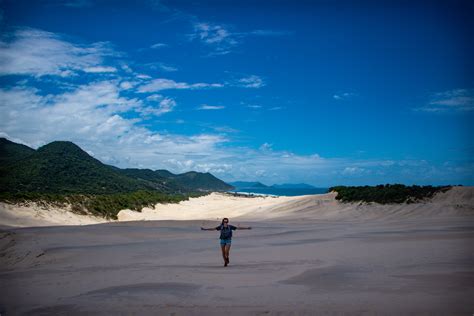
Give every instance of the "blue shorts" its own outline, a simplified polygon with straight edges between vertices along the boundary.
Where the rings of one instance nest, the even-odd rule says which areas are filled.
[[[220,239],[220,244],[222,245],[231,244],[231,240],[230,238],[228,239]]]

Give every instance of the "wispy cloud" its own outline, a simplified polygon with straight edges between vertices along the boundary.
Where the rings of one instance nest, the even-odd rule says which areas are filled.
[[[152,77],[148,75],[144,74],[137,74],[136,77],[138,79],[145,80],[152,79]]]
[[[164,90],[177,89],[199,89],[214,88],[218,88],[223,87],[223,84],[215,83],[195,83],[191,84],[184,82],[177,82],[173,80],[160,78],[162,79],[155,79],[146,84],[143,85],[138,88],[138,92],[146,93],[147,92],[156,92]]]
[[[262,151],[268,151],[272,150],[272,146],[274,145],[268,143],[264,143],[258,148]]]
[[[456,89],[432,94],[429,101],[425,106],[414,108],[415,111],[419,111],[436,113],[453,112],[459,112],[474,111],[474,89]]]
[[[138,108],[138,112],[145,116],[153,115],[156,116],[160,116],[166,113],[172,112],[176,105],[176,101],[171,98],[167,97],[163,98],[161,98],[157,104],[149,106]]]
[[[157,49],[165,47],[169,46],[167,45],[169,44],[161,43],[156,43],[150,46],[151,49]]]
[[[58,2],[64,6],[74,8],[86,8],[91,7],[93,6],[93,2],[90,0],[69,0],[62,2]]]
[[[251,75],[246,77],[228,82],[220,83],[196,83],[178,82],[171,79],[162,78],[154,79],[149,81],[145,81],[145,83],[138,87],[138,92],[145,93],[152,92],[156,92],[164,90],[193,90],[202,89],[221,88],[227,86],[237,87],[244,88],[259,88],[265,86],[263,79],[255,75]],[[148,76],[144,77],[141,79],[152,79]],[[154,65],[156,68],[159,63],[154,63]]]
[[[144,64],[149,68],[155,70],[159,69],[160,70],[167,72],[173,72],[178,71],[178,68],[175,67],[164,63],[162,62],[152,62],[154,63],[150,63]]]
[[[280,106],[273,106],[275,107],[270,107],[269,110],[272,111],[276,111],[284,109],[284,107]]]
[[[88,67],[84,69],[84,72],[91,73],[112,73],[117,72],[117,69],[115,67],[105,66],[97,66],[93,67]]]
[[[252,35],[261,36],[280,36],[291,35],[292,33],[293,32],[285,31],[269,30],[265,30],[261,29],[263,30],[255,30],[248,33],[248,34]]]
[[[176,104],[170,97],[158,98],[151,103],[121,96],[119,87],[113,82],[104,81],[80,86],[71,91],[54,95],[41,95],[39,90],[29,87],[18,87],[10,89],[0,89],[0,103],[4,105],[0,109],[0,114],[3,119],[0,123],[0,131],[9,137],[21,139],[36,147],[51,141],[61,139],[75,141],[103,161],[123,166],[130,165],[159,168],[165,166],[164,161],[173,158],[182,160],[188,155],[208,153],[213,154],[215,144],[227,141],[223,136],[203,134],[189,136],[157,133],[136,124],[141,120],[134,118],[127,118],[122,114],[135,112],[145,116],[162,114],[172,111]]]
[[[358,167],[345,167],[341,173],[341,174],[346,175],[354,175],[363,173],[365,170],[365,169]]]
[[[242,87],[249,88],[260,88],[266,85],[262,78],[256,75],[250,75],[250,76],[239,79],[237,85]]]
[[[237,133],[240,131],[236,129],[228,126],[211,126],[212,129],[218,132],[225,133]]]
[[[196,109],[201,110],[221,110],[225,108],[225,106],[221,106],[211,105],[204,104],[200,106]]]
[[[124,81],[120,83],[120,88],[124,90],[127,90],[133,88],[136,84],[135,82],[125,81]]]
[[[291,32],[270,30],[257,30],[246,32],[241,32],[231,31],[232,27],[228,25],[219,24],[208,22],[196,22],[194,19],[193,24],[193,33],[189,34],[189,38],[192,40],[197,40],[212,49],[210,56],[223,55],[230,53],[232,49],[241,44],[244,38],[250,36],[282,36],[291,34]]]
[[[196,39],[205,44],[213,48],[214,54],[219,55],[223,55],[229,53],[232,47],[236,46],[239,42],[225,26],[211,23],[199,22],[193,24],[194,32],[188,36],[192,40]]]
[[[352,92],[343,92],[335,94],[334,93],[333,98],[336,100],[341,101],[345,100],[349,100],[357,96],[357,94]]]
[[[110,70],[111,68],[102,68],[105,57],[117,56],[121,55],[112,50],[109,43],[101,42],[88,45],[73,44],[64,40],[56,34],[34,29],[24,28],[18,30],[12,34],[8,34],[3,37],[0,43],[0,75],[8,75],[17,74],[39,76],[49,75],[70,76],[87,69],[106,69]]]

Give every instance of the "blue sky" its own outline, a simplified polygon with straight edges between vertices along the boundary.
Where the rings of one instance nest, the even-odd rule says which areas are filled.
[[[0,2],[0,115],[0,135],[36,148],[54,140],[72,140],[102,162],[122,167],[165,169],[175,172],[194,170],[211,173],[227,181],[258,180],[265,183],[304,182],[323,187],[340,184],[357,185],[386,183],[474,185],[473,139],[474,93],[473,3],[469,1],[365,1],[263,1],[258,4],[248,1],[52,1],[4,1]]]

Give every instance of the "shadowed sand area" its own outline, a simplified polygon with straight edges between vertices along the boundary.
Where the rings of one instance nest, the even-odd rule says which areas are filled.
[[[40,315],[119,314],[156,315],[252,315],[401,315],[471,315],[474,311],[474,218],[471,205],[464,204],[464,211],[435,216],[404,215],[397,219],[395,210],[384,218],[375,210],[367,210],[370,216],[364,216],[361,210],[357,218],[325,216],[321,218],[286,214],[282,218],[238,219],[241,225],[251,225],[253,230],[235,231],[229,267],[223,267],[217,232],[202,232],[198,227],[218,225],[216,221],[202,220],[177,221],[173,220],[105,223],[85,226],[3,227],[0,237],[1,261],[0,280],[3,290],[0,297],[1,315]]]

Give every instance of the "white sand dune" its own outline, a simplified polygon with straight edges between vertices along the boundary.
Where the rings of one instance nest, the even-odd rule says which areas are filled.
[[[429,201],[410,204],[402,204],[382,205],[375,203],[342,203],[336,200],[336,193],[290,197],[235,197],[227,194],[215,193],[175,204],[158,204],[154,208],[145,208],[140,212],[129,210],[121,210],[118,214],[118,221],[163,220],[219,220],[223,217],[228,217],[238,221],[250,220],[254,221],[269,220],[284,221],[325,220],[397,220],[405,218],[423,218],[453,216],[474,215],[474,187],[454,187],[450,191],[439,193]],[[20,227],[62,225],[86,225],[107,222],[105,219],[90,215],[79,215],[70,211],[70,207],[62,208],[31,203],[27,205],[12,205],[0,202],[0,225]]]
[[[120,221],[141,220],[213,220],[228,217],[237,220],[320,220],[327,219],[356,220],[397,219],[417,217],[474,215],[474,187],[453,187],[450,191],[439,193],[429,201],[410,204],[396,204],[382,205],[375,203],[341,203],[335,199],[337,193],[291,197],[259,197],[253,198],[237,197],[216,193],[203,197],[191,199],[178,204],[156,205],[154,209],[146,208],[139,212],[128,210],[119,211],[118,217]]]
[[[18,227],[44,226],[65,225],[84,225],[108,222],[104,218],[91,215],[79,215],[71,211],[70,207],[59,207],[47,204],[40,204],[32,202],[20,204],[11,204],[0,202],[0,225]]]

